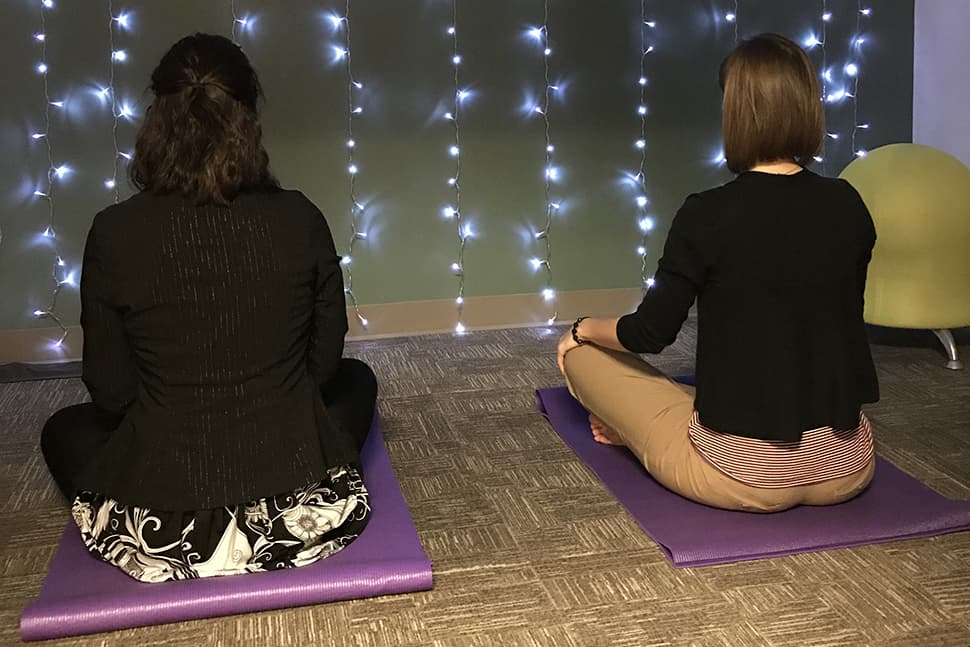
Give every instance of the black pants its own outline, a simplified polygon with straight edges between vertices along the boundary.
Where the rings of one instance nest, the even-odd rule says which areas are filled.
[[[76,478],[111,436],[121,421],[121,416],[106,411],[91,402],[67,407],[56,412],[47,421],[41,434],[41,449],[48,468],[57,485],[68,501],[73,501],[78,489],[74,486]],[[337,374],[321,390],[323,400],[331,417],[339,424],[352,433],[360,448],[363,444],[371,425],[377,394],[377,380],[369,366],[357,359],[341,359]]]

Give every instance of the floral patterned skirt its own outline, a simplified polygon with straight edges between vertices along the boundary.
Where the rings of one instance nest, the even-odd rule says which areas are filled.
[[[370,511],[368,494],[358,470],[349,465],[330,469],[324,480],[287,493],[235,506],[201,511],[166,512],[126,505],[99,494],[82,492],[73,503],[72,513],[86,547],[94,554],[140,581],[157,582],[273,570],[307,565],[336,553],[351,543],[366,527]]]

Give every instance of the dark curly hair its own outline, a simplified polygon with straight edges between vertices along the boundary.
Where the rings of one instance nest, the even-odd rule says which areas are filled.
[[[151,89],[155,97],[138,132],[133,159],[129,170],[132,183],[140,190],[158,193],[179,193],[200,203],[227,204],[240,193],[276,190],[279,186],[269,170],[269,158],[261,142],[262,134],[257,107],[263,95],[256,73],[241,48],[222,36],[206,34],[196,34],[179,40],[163,57],[152,75]]]

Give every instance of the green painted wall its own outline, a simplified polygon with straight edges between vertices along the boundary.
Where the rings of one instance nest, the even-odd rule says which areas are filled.
[[[355,291],[363,304],[455,297],[457,283],[449,268],[458,247],[454,229],[440,214],[449,199],[451,125],[433,115],[452,93],[450,43],[444,31],[450,20],[451,2],[439,0],[372,0],[353,3],[353,64],[366,89],[356,130],[360,194],[368,199],[367,240],[359,243],[354,262]],[[565,100],[553,107],[552,132],[564,178],[559,187],[564,207],[552,230],[555,286],[561,290],[630,287],[640,284],[639,234],[632,194],[619,183],[622,171],[636,167],[639,0],[550,0],[554,75],[565,79]],[[543,281],[527,264],[535,245],[527,230],[544,219],[541,122],[518,112],[526,93],[541,90],[542,56],[523,32],[542,18],[540,0],[459,0],[463,82],[476,93],[464,108],[464,206],[477,233],[466,249],[467,297],[539,291]],[[302,189],[326,212],[343,251],[349,234],[343,67],[331,64],[330,46],[343,37],[333,34],[321,11],[344,6],[342,2],[236,0],[237,12],[255,17],[253,29],[240,38],[260,74],[267,94],[264,127],[274,170],[286,186]],[[648,57],[648,185],[658,225],[649,248],[649,266],[655,264],[669,221],[686,194],[719,183],[730,176],[708,162],[719,148],[718,63],[734,43],[734,27],[720,19],[728,1],[652,0],[656,51]],[[47,224],[47,205],[31,194],[47,170],[46,149],[28,136],[43,124],[43,78],[34,71],[41,49],[31,37],[40,26],[40,0],[2,0],[0,75],[4,85],[0,116],[0,329],[49,325],[30,316],[50,295],[51,242],[38,236]],[[56,160],[76,170],[58,186],[55,213],[59,250],[69,269],[79,269],[83,240],[94,214],[112,198],[102,185],[112,166],[111,116],[90,90],[108,77],[107,2],[58,0],[47,27],[51,97],[68,101],[64,110],[52,110],[51,138]],[[913,0],[884,1],[867,20],[858,111],[873,127],[861,133],[860,146],[905,141],[911,138]],[[167,47],[179,37],[193,31],[229,32],[229,1],[131,0],[114,4],[132,12],[132,29],[115,37],[130,59],[116,69],[119,94],[145,108],[149,73]],[[806,0],[743,0],[740,18],[741,35],[771,30],[802,39],[820,23],[819,3]],[[845,63],[856,20],[854,3],[833,3],[827,48],[828,62]],[[845,138],[830,145],[827,171],[836,174],[852,157]],[[66,289],[57,306],[66,323],[78,322],[77,290]],[[852,125],[851,103],[830,108],[831,129],[845,133]],[[135,124],[123,123],[118,133],[122,150],[131,149]]]

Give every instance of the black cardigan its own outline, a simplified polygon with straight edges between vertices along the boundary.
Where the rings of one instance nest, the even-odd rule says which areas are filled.
[[[198,206],[179,197],[141,194],[97,214],[87,239],[82,274],[83,378],[96,405],[124,414],[119,428],[78,479],[79,488],[108,495],[123,503],[167,510],[207,509],[282,493],[323,478],[328,467],[359,460],[350,433],[336,427],[324,408],[318,387],[336,372],[347,327],[342,275],[330,230],[321,212],[299,192],[280,191],[239,196],[229,207]]]
[[[807,170],[791,176],[748,172],[723,186],[689,197],[673,221],[652,287],[635,313],[620,319],[616,330],[621,343],[632,352],[657,353],[674,341],[696,297],[698,308],[695,407],[703,424],[717,431],[761,439],[799,440],[802,432],[816,427],[855,428],[862,403],[878,401],[878,385],[863,322],[863,299],[867,268],[876,234],[869,213],[857,192],[844,180],[821,177]]]

